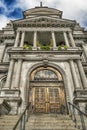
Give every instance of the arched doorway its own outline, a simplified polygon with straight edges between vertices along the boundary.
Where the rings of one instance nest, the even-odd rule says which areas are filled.
[[[32,104],[34,112],[45,113],[62,113],[62,114],[67,112],[66,101],[66,96],[64,86],[63,78],[60,72],[55,69],[51,67],[45,67],[47,68],[41,67],[36,68],[38,69],[33,70],[30,76],[30,85],[31,91],[29,99]]]

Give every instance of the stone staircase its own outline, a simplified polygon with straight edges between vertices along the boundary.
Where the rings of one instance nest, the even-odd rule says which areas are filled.
[[[78,121],[78,123],[79,129],[75,128],[75,125],[69,116],[69,115],[52,114],[51,114],[31,114],[27,123],[26,124],[25,130],[82,130],[79,117],[77,115]],[[1,116],[0,117],[0,130],[13,130],[14,125],[15,125],[19,118],[19,116],[15,115],[3,115]],[[87,126],[87,118],[85,118],[86,128]],[[19,130],[19,126],[18,126],[16,130]]]
[[[75,128],[75,125],[69,116],[67,115],[52,114],[32,114],[29,118],[29,120],[26,124],[26,129],[24,130],[77,130],[79,129]]]
[[[0,116],[0,130],[12,130],[14,125],[16,124],[16,123],[19,118],[19,116],[15,115],[4,115]]]

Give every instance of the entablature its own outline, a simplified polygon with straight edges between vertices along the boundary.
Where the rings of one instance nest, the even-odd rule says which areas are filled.
[[[48,31],[54,32],[52,31],[57,32],[70,31],[72,30],[70,28],[66,28],[62,27],[63,28],[58,27],[60,28],[54,28],[56,27],[52,28],[48,27],[48,28],[43,27],[43,28],[38,27],[38,28],[33,27],[31,28],[24,28],[26,27],[20,28],[19,26],[18,31],[24,31],[28,32],[37,31],[41,32],[39,31],[43,32],[47,31],[50,32]]]
[[[14,33],[13,35],[11,34],[2,34],[1,36],[0,34],[0,38],[5,39],[14,39],[15,37]]]
[[[25,26],[30,27],[67,27],[74,28],[74,27],[76,23],[76,22],[72,20],[64,19],[54,18],[50,16],[49,17],[47,16],[39,16],[37,17],[31,18],[20,20],[13,21],[13,24],[15,28],[20,27],[27,27]]]
[[[21,49],[23,50],[18,50],[18,47],[16,51],[14,47],[13,49],[8,51],[9,54],[12,59],[20,59],[34,61],[41,61],[45,59],[52,60],[52,61],[56,61],[60,60],[60,61],[64,60],[75,59],[81,59],[81,57],[80,57],[82,53],[82,50],[76,49],[61,50],[59,51],[60,50],[56,51],[58,50],[54,51],[37,51],[33,50],[35,51],[31,50],[33,51],[29,50],[31,51],[27,50],[25,50]]]

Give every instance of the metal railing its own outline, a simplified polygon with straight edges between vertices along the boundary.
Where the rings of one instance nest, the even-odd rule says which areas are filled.
[[[31,108],[31,103],[29,103],[27,107],[26,107],[24,111],[21,115],[17,122],[13,128],[13,130],[19,129],[20,130],[25,130],[25,125],[28,120]]]
[[[83,130],[87,130],[86,128],[86,124],[84,118],[85,117],[87,117],[87,114],[86,114],[80,110],[77,106],[69,102],[68,101],[69,107],[69,113],[72,119],[75,124],[75,128],[76,127],[80,128],[80,124],[77,123],[79,123],[78,119],[78,115],[80,117],[81,129]]]

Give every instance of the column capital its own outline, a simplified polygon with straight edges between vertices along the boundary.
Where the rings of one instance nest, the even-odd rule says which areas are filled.
[[[24,30],[20,32],[24,33],[27,31]]]
[[[17,34],[18,33],[22,32],[20,30],[16,30]]]

